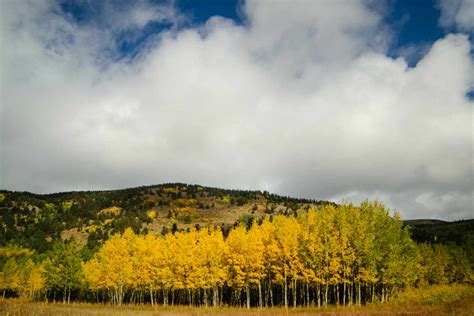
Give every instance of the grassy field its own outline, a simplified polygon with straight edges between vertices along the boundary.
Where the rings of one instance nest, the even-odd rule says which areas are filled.
[[[233,316],[246,315],[278,316],[283,315],[334,315],[338,314],[345,315],[474,315],[474,287],[462,285],[452,285],[448,286],[435,286],[405,291],[386,304],[375,304],[363,306],[339,307],[333,306],[325,308],[266,308],[262,309],[254,308],[249,310],[236,308],[176,307],[166,307],[136,306],[126,305],[122,307],[107,305],[80,303],[63,304],[59,303],[34,302],[22,301],[18,299],[0,299],[0,310],[3,315],[63,315],[68,316],[77,315],[81,316],[98,315],[143,315],[170,316],[193,315],[197,316],[204,315],[229,315]]]

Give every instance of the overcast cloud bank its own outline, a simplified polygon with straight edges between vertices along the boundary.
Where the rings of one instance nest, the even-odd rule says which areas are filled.
[[[378,199],[401,211],[403,218],[473,218],[473,103],[466,95],[474,86],[474,68],[468,34],[473,26],[463,15],[474,12],[471,1],[460,1],[459,5],[471,6],[468,13],[446,12],[444,0],[439,2],[443,12],[439,24],[458,30],[434,43],[416,67],[410,68],[402,57],[394,59],[385,55],[393,35],[383,23],[383,11],[366,7],[367,1],[316,1],[313,6],[294,3],[248,1],[242,9],[245,21],[242,26],[221,17],[211,18],[204,26],[186,27],[186,17],[170,5],[153,6],[142,0],[133,8],[105,8],[101,25],[77,21],[61,13],[59,7],[52,1],[1,1],[1,147],[0,183],[2,188],[38,192],[119,188],[175,181],[230,188],[261,189],[292,196],[339,200],[346,197],[356,202],[366,198]],[[134,58],[117,58],[116,36],[125,32],[130,37],[139,36],[140,30],[153,20],[170,24],[170,28],[149,39]]]

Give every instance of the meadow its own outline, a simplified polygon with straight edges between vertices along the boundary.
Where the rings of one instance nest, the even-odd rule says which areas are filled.
[[[286,308],[282,307],[268,308],[253,308],[249,310],[245,308],[227,307],[212,307],[164,306],[138,305],[125,305],[119,306],[108,304],[76,303],[65,304],[61,303],[35,302],[18,299],[0,299],[0,310],[3,315],[63,315],[67,316],[78,315],[82,316],[95,315],[157,315],[164,316],[197,315],[259,315],[266,316],[293,315],[382,315],[474,315],[474,286],[453,284],[451,285],[439,285],[408,289],[398,294],[388,303],[377,303],[360,306],[347,306],[309,307]]]

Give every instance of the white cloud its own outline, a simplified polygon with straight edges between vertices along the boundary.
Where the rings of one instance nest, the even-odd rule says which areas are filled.
[[[441,12],[439,23],[442,27],[447,28],[452,28],[454,27],[461,31],[469,32],[474,33],[474,0],[439,0],[437,5]]]
[[[320,1],[304,5],[249,0],[243,10],[247,19],[243,27],[223,18],[213,18],[201,27],[165,32],[153,39],[133,62],[106,62],[103,49],[113,47],[114,31],[76,23],[51,12],[47,5],[33,7],[22,2],[2,2],[1,123],[1,183],[4,188],[45,192],[76,189],[111,188],[175,181],[234,188],[269,189],[278,193],[329,199],[378,197],[410,218],[435,216],[448,219],[472,217],[473,171],[472,102],[465,97],[473,82],[473,65],[468,38],[464,35],[448,35],[435,43],[415,68],[409,68],[403,58],[393,59],[384,54],[391,34],[382,23],[381,15],[365,7],[366,1]],[[146,15],[138,19],[127,15],[139,31],[151,17]]]

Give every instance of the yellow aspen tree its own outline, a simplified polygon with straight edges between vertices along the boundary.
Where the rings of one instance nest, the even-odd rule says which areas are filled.
[[[264,302],[265,306],[273,306],[274,301],[273,298],[273,282],[275,278],[275,274],[278,271],[277,266],[278,261],[279,263],[280,253],[281,250],[278,246],[278,244],[275,238],[275,225],[267,217],[259,227],[260,235],[262,239],[263,247],[263,260],[264,270],[266,281],[266,289],[265,298]]]
[[[105,277],[104,276],[105,271],[103,271],[103,267],[98,260],[96,256],[90,260],[82,264],[84,274],[84,278],[87,285],[91,290],[96,292],[101,290],[106,289]]]
[[[258,285],[264,274],[263,253],[262,254],[263,247],[262,240],[255,232],[247,233],[246,227],[244,225],[240,225],[229,233],[229,235],[226,241],[227,245],[227,252],[226,257],[229,270],[229,284],[235,288],[238,294],[244,288],[246,292],[246,302],[247,308],[250,308],[250,289],[252,285]]]
[[[160,236],[156,237],[153,241],[148,239],[149,241],[149,245],[152,249],[152,277],[154,288],[162,290],[163,298],[163,305],[168,305],[168,296],[173,287],[175,277],[172,269],[174,262],[174,242],[173,244],[174,236],[169,234],[167,238]],[[173,236],[173,239],[169,238]]]
[[[203,229],[198,233],[200,242],[198,243],[197,252],[201,259],[199,260],[201,268],[200,271],[203,274],[201,279],[203,282],[202,287],[204,290],[204,297],[203,299],[206,306],[208,305],[208,291],[212,290],[212,302],[213,306],[219,306],[219,289],[225,284],[228,272],[225,263],[226,244],[221,231],[219,228],[211,227],[207,229]]]
[[[340,259],[337,254],[337,242],[339,238],[339,233],[334,224],[334,218],[336,210],[334,206],[330,205],[325,205],[322,209],[319,217],[320,233],[322,248],[322,283],[324,287],[323,297],[324,305],[328,305],[329,293],[329,287],[340,282]]]
[[[5,291],[8,289],[18,293],[21,288],[23,282],[22,282],[20,274],[20,269],[17,263],[15,258],[9,258],[3,267],[2,274],[2,282],[3,296],[5,296]]]
[[[173,287],[177,289],[185,289],[188,293],[188,303],[191,307],[193,303],[193,291],[197,286],[199,275],[197,272],[197,255],[195,251],[196,247],[197,236],[195,230],[187,233],[181,232],[177,232],[173,235],[168,235],[171,242],[173,254],[173,260],[172,267],[174,278]]]
[[[152,306],[154,305],[153,288],[152,268],[153,264],[153,248],[155,239],[153,235],[149,234],[145,236],[140,236],[129,240],[129,245],[132,240],[134,244],[130,250],[132,255],[133,274],[132,277],[132,287],[135,289],[146,289],[149,293]]]
[[[30,300],[34,299],[44,288],[45,284],[45,279],[44,275],[45,269],[41,264],[34,264],[30,259],[26,263],[23,268],[27,276],[25,280],[26,289],[28,296]]]
[[[340,269],[338,273],[341,277],[340,282],[342,282],[342,293],[339,288],[336,291],[336,299],[339,304],[340,298],[340,294],[342,294],[342,304],[346,304],[347,285],[351,283],[352,270],[355,259],[355,251],[351,243],[352,237],[352,229],[349,222],[349,218],[351,215],[351,205],[341,205],[335,215],[335,226],[339,232],[339,236],[337,243],[338,256],[341,264]]]
[[[388,286],[385,296],[385,300],[388,300],[389,294],[404,287],[413,285],[418,277],[420,267],[417,248],[415,244],[411,239],[409,233],[406,228],[403,227],[403,224],[398,213],[396,213],[391,219],[389,233],[394,238],[390,240],[390,250],[388,254],[388,259],[383,272],[384,284]]]
[[[243,288],[247,285],[246,278],[246,270],[248,263],[248,255],[246,249],[247,245],[246,234],[246,229],[242,224],[235,229],[231,230],[226,240],[227,247],[226,248],[226,260],[229,270],[228,285],[235,288],[234,292],[235,291],[240,293],[241,290]]]
[[[283,285],[284,295],[284,306],[288,308],[288,282],[291,281],[293,289],[294,306],[296,306],[296,284],[302,267],[298,254],[299,242],[298,242],[300,234],[299,225],[297,221],[294,217],[277,216],[274,218],[275,232],[275,236],[279,249],[280,249],[275,278],[277,282]]]
[[[265,277],[264,247],[264,238],[261,227],[257,225],[253,225],[247,233],[248,240],[250,244],[249,247],[249,256],[253,259],[250,263],[249,272],[249,281],[250,285],[257,285],[258,293],[258,306],[263,307],[262,287],[262,283]],[[247,286],[247,302],[248,308],[250,301],[250,290]]]
[[[309,294],[309,288],[311,285],[315,285],[317,290],[316,294],[318,307],[321,305],[320,295],[321,285],[323,281],[322,278],[322,258],[323,252],[322,243],[320,239],[320,228],[317,218],[318,214],[315,209],[309,209],[307,213],[300,215],[299,220],[301,228],[300,251],[300,258],[302,258],[303,265],[301,271],[301,278],[306,285],[306,303],[308,307],[310,303]]]
[[[96,282],[105,288],[110,291],[112,302],[119,305],[122,304],[125,292],[133,283],[133,274],[134,276],[132,255],[130,252],[129,242],[133,240],[134,233],[131,229],[127,229],[123,235],[116,234],[106,241],[94,258],[85,265],[86,276],[90,282]],[[101,273],[97,276],[90,270],[94,267],[98,267]]]

